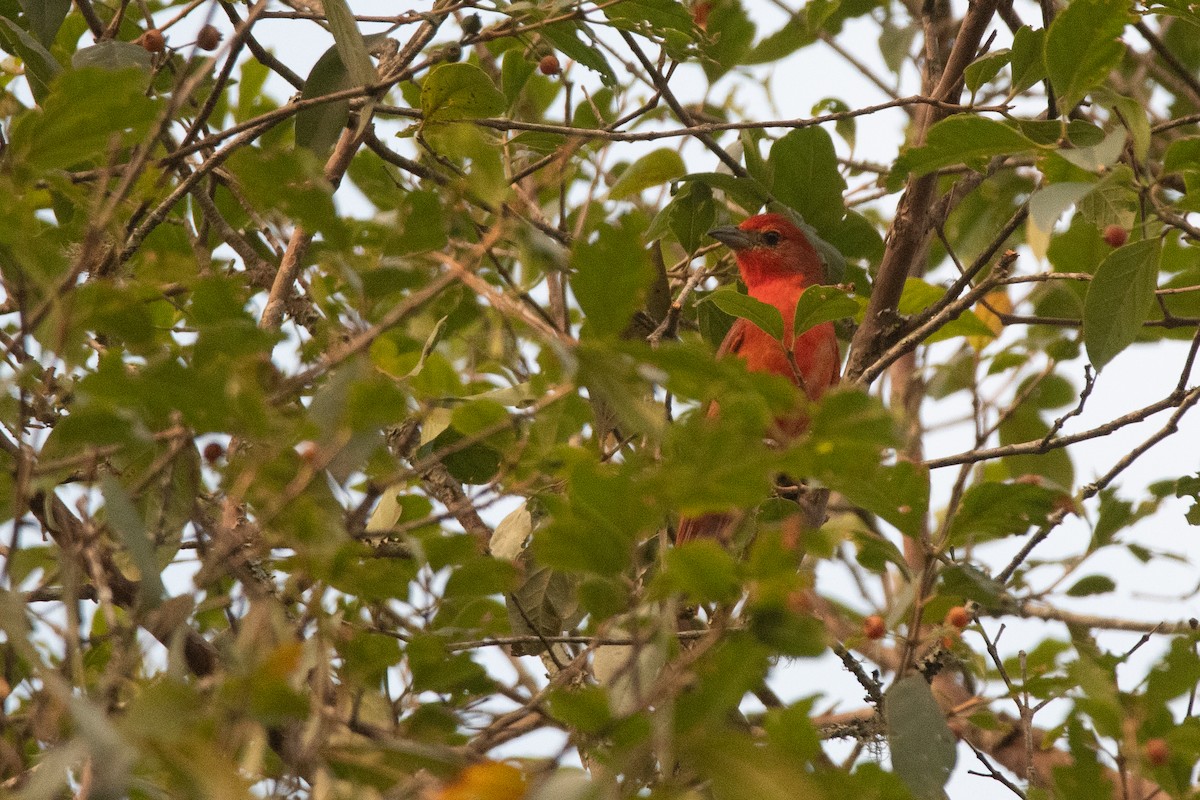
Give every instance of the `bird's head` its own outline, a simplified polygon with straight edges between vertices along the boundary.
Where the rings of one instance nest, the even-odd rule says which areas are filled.
[[[726,245],[734,252],[743,279],[749,287],[781,278],[799,275],[806,285],[818,284],[824,279],[824,268],[821,260],[808,238],[790,219],[781,214],[769,213],[750,217],[737,226],[722,226],[709,231],[708,235]]]

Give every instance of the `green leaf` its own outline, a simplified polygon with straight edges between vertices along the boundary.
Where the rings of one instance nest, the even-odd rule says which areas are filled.
[[[356,685],[370,689],[378,685],[389,668],[401,660],[400,643],[393,637],[369,631],[358,631],[352,636],[348,636],[339,641],[337,651],[342,659],[340,674]]]
[[[71,7],[71,0],[21,0],[21,4],[31,31],[41,43],[47,47],[51,47],[62,24]]]
[[[1057,94],[1058,107],[1063,114],[1069,112],[1089,91],[1103,82],[1120,61],[1126,48],[1119,38],[1131,19],[1129,4],[1124,0],[1072,0],[1049,27],[1045,44],[1045,61],[1048,76]]]
[[[835,97],[826,97],[814,104],[811,111],[812,115],[839,114],[849,112],[852,108],[844,101]],[[837,133],[853,151],[856,141],[857,123],[855,117],[847,117],[834,122],[834,128]]]
[[[994,78],[1005,65],[1009,64],[1011,52],[1007,49],[1001,49],[987,54],[978,58],[964,69],[965,86],[972,95]]]
[[[506,595],[510,624],[515,635],[531,634],[545,636],[556,636],[574,626],[579,621],[579,601],[577,596],[578,576],[541,566],[527,565],[525,578],[515,590]],[[536,652],[542,648],[527,649],[526,652]]]
[[[1153,304],[1161,253],[1161,241],[1154,239],[1131,243],[1112,252],[1098,267],[1085,297],[1083,321],[1083,337],[1089,357],[1095,367],[1100,369],[1135,340],[1148,317]]]
[[[1177,139],[1171,142],[1164,155],[1163,168],[1165,173],[1181,172],[1190,173],[1200,172],[1200,136],[1192,136]]]
[[[7,17],[0,17],[0,38],[3,42],[4,49],[21,59],[24,63],[26,76],[35,100],[41,105],[49,91],[54,79],[62,70],[62,66],[40,42]]]
[[[738,576],[737,564],[727,550],[714,541],[706,540],[697,540],[667,551],[665,569],[658,577],[659,585],[668,593],[679,592],[692,603],[732,603],[740,596],[742,586]]]
[[[344,238],[345,228],[341,219],[337,216],[332,198],[332,188],[324,178],[323,169],[312,154],[304,150],[289,152],[274,148],[243,147],[226,162],[240,180],[242,189],[250,201],[261,209],[280,211],[298,221],[311,231],[323,231],[336,246]]]
[[[422,84],[420,101],[426,122],[462,120],[492,116],[503,113],[508,104],[507,99],[494,85],[488,75],[478,66],[468,63],[448,63],[439,66],[433,70]]]
[[[117,73],[91,69],[66,71],[56,80],[53,91],[44,99],[44,111],[22,115],[12,127],[8,157],[11,161],[36,169],[50,170],[84,163],[102,153],[113,144],[114,134],[121,143],[140,141],[157,115],[160,103],[144,96],[143,73],[128,69]]]
[[[324,0],[324,9],[337,50],[354,85],[365,86],[375,83],[378,79],[378,74],[371,60],[366,43],[345,0]]]
[[[501,67],[501,90],[507,99],[510,105],[516,101],[523,88],[536,68],[535,64],[527,59],[520,48],[508,49],[504,54]]]
[[[905,64],[909,61],[913,43],[918,29],[918,25],[910,22],[899,26],[893,16],[889,15],[881,22],[881,32],[879,38],[879,46],[880,54],[887,68],[896,75],[900,73]]]
[[[1024,25],[1015,32],[1011,52],[1012,87],[1009,96],[1014,96],[1045,78],[1046,71],[1043,53],[1046,32],[1042,29],[1035,30]]]
[[[661,514],[645,507],[641,501],[642,496],[625,470],[584,461],[575,466],[569,478],[566,493],[544,496],[549,522],[533,534],[532,549],[539,563],[564,570],[610,576],[619,573],[631,563],[636,536],[647,526],[660,524]],[[614,502],[612,498],[623,498],[622,502]]]
[[[810,614],[799,614],[781,604],[769,603],[756,603],[750,607],[750,629],[756,638],[780,654],[790,657],[817,657],[826,652],[828,636],[823,624]]]
[[[705,302],[710,302],[729,315],[746,319],[776,339],[782,339],[784,332],[783,316],[776,307],[739,292],[732,288],[723,288],[712,292],[705,298]]]
[[[648,32],[651,28],[655,36],[662,36],[667,32],[674,32],[690,39],[697,32],[697,28],[684,5],[676,0],[626,0],[622,2],[603,6],[603,11],[608,20],[616,27],[634,31]]]
[[[907,278],[898,307],[899,314],[910,315],[919,313],[943,298],[945,294],[945,289],[931,284],[918,278]],[[994,337],[995,333],[983,323],[973,311],[966,310],[940,327],[924,340],[928,343],[942,341],[959,336],[977,336]]]
[[[702,182],[689,181],[680,188],[664,211],[667,224],[681,246],[689,253],[693,252],[703,244],[705,235],[713,228],[716,220],[716,206],[711,188]]]
[[[793,333],[797,336],[819,324],[838,320],[856,315],[860,309],[860,303],[835,286],[812,286],[805,290],[797,303],[794,316]]]
[[[1065,591],[1067,595],[1073,597],[1082,597],[1110,593],[1116,590],[1116,584],[1111,578],[1101,575],[1092,575],[1082,578]]]
[[[142,47],[131,42],[115,40],[103,40],[92,46],[81,48],[72,55],[71,64],[75,69],[94,68],[115,71],[136,68],[149,74],[153,67],[152,55]]]
[[[1165,708],[1167,703],[1177,697],[1193,690],[1200,679],[1200,658],[1196,651],[1193,637],[1178,636],[1171,639],[1169,652],[1151,670],[1146,678],[1145,699],[1148,708]]]
[[[925,800],[943,800],[945,796],[944,787],[956,762],[957,754],[957,741],[923,676],[914,673],[897,681],[886,693],[884,703],[884,714],[893,769],[918,799]]]
[[[617,77],[599,47],[595,46],[595,36],[585,24],[578,22],[562,22],[542,27],[540,33],[553,44],[555,48],[573,60],[581,64],[599,75],[603,84],[607,87],[617,86]],[[592,42],[584,42],[579,39],[581,32]]]
[[[1144,161],[1148,154],[1151,137],[1151,128],[1146,106],[1140,101],[1133,98],[1102,92],[1094,92],[1095,97],[1106,106],[1117,112],[1122,123],[1128,131],[1132,141],[1134,156],[1139,161]]]
[[[908,173],[925,174],[944,167],[962,163],[972,166],[981,165],[993,156],[1030,152],[1036,148],[1036,143],[1011,125],[997,121],[963,114],[953,116],[934,125],[929,131],[924,145],[904,152],[893,167],[888,184],[901,182]]]
[[[502,457],[498,451],[484,444],[473,444],[462,449],[448,454],[442,458],[442,462],[453,477],[467,485],[480,485],[488,482],[494,478],[498,470]],[[435,441],[433,449],[453,446],[463,438],[455,429],[449,428]],[[422,455],[428,454],[422,451]]]
[[[686,170],[682,159],[677,151],[663,147],[640,158],[621,173],[619,178],[610,190],[610,199],[620,200],[637,194],[650,187],[659,185],[683,175]]]
[[[860,213],[850,210],[835,230],[826,232],[826,241],[845,259],[859,259],[877,263],[882,257],[884,250],[884,243],[879,231],[873,223]],[[843,274],[839,276],[830,271],[829,280],[845,281],[845,267],[843,263]]]
[[[702,65],[710,82],[714,82],[734,67],[744,63],[750,63],[748,59],[755,32],[755,26],[738,0],[712,4],[707,23],[708,36],[700,48],[703,58]]]
[[[825,485],[843,494],[854,503],[879,516],[907,536],[917,536],[929,502],[929,471],[904,460],[892,465],[851,464],[836,456],[828,459],[828,466],[817,475]]]
[[[573,685],[569,688],[557,688],[551,691],[547,698],[549,709],[556,719],[568,725],[573,729],[596,735],[612,732],[613,718],[606,691],[598,686],[585,685],[579,686]],[[546,799],[556,796],[552,794],[546,794]],[[581,797],[588,798],[591,794],[585,794]]]
[[[929,503],[929,478],[927,470],[907,461],[889,465],[882,464],[884,448],[895,444],[894,421],[878,400],[857,391],[838,389],[825,395],[815,409],[807,436],[788,454],[788,474],[816,479],[828,487],[842,493],[852,502],[878,515],[906,535],[916,536]]]
[[[815,37],[809,29],[803,15],[794,15],[778,30],[761,39],[742,59],[741,63],[748,65],[762,64],[777,61],[790,55],[797,50],[815,41]]]
[[[964,495],[950,526],[950,540],[954,545],[963,546],[1024,533],[1033,525],[1041,524],[1053,509],[1060,493],[1044,487],[1026,483],[1007,483],[983,482],[971,486]]]
[[[729,199],[748,212],[752,212],[761,208],[768,201],[768,195],[757,181],[751,178],[740,178],[724,173],[694,173],[685,177],[683,181],[703,183],[714,190],[723,192]]]
[[[840,173],[832,139],[821,126],[793,129],[771,147],[770,162],[772,170],[772,190],[779,201],[800,213],[805,221],[823,233],[834,229],[845,213],[843,195],[846,185]]]
[[[959,564],[945,568],[940,575],[944,593],[956,595],[979,602],[986,608],[996,608],[1004,591],[1004,586],[981,570],[970,564]]]
[[[295,118],[295,139],[297,146],[305,148],[321,156],[326,155],[332,149],[349,119],[350,107],[349,99],[318,104],[300,111]],[[347,89],[354,85],[335,44],[325,51],[313,66],[304,83],[301,99],[312,99]]]
[[[623,330],[636,310],[641,307],[642,298],[655,276],[632,218],[626,217],[617,225],[603,225],[594,242],[579,240],[573,247],[570,263],[576,273],[571,282],[574,293],[585,315],[588,330],[597,335],[616,334]]]
[[[435,636],[427,634],[413,635],[404,650],[412,677],[412,687],[416,692],[429,691],[448,694],[471,694],[490,691],[493,687],[483,667],[473,661],[467,653],[450,653],[443,642]]]
[[[792,705],[768,709],[763,721],[763,726],[770,741],[797,762],[801,762],[818,758],[822,755],[822,737],[811,720],[815,698],[798,700]]]

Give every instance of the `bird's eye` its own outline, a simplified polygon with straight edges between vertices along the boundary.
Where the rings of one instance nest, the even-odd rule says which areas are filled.
[[[769,230],[762,234],[762,241],[768,246],[773,247],[779,244],[782,238],[780,233],[773,230]]]

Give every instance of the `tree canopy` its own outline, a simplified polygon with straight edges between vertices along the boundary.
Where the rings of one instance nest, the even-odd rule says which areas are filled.
[[[357,0],[0,0],[0,382],[0,654],[0,786],[23,797],[737,798],[941,798],[958,760],[953,789],[1030,797],[1193,797],[1199,625],[1184,612],[1149,622],[1124,604],[1130,588],[1105,558],[1174,576],[1200,517],[1194,410],[1200,398],[1200,14],[1189,2],[758,0],[447,0],[377,15]],[[835,323],[845,358],[843,384],[807,408],[808,431],[790,443],[772,442],[772,421],[803,399],[789,382],[713,356],[737,317],[779,336],[783,317],[747,295],[727,250],[704,234],[766,209],[794,217],[823,256],[829,282],[804,294],[793,327]],[[733,542],[671,543],[680,516],[733,511],[741,521]],[[816,82],[827,96],[793,116],[789,93]],[[1182,603],[1195,595],[1195,576],[1157,588]],[[1135,387],[1109,376],[1138,358],[1148,363]],[[879,128],[900,118],[904,130],[880,148]],[[831,77],[850,73],[871,89],[846,91]],[[317,59],[289,42],[326,42]]]

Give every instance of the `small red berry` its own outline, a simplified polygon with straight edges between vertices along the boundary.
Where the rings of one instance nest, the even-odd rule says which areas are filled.
[[[542,74],[549,76],[558,75],[561,71],[561,65],[558,57],[554,54],[547,54],[540,59],[538,67]]]
[[[160,29],[152,28],[145,31],[135,42],[149,52],[154,53],[162,52],[165,48],[165,37]]]
[[[886,624],[882,617],[878,615],[870,615],[863,620],[863,632],[866,637],[871,640],[879,640],[886,634]]]
[[[220,444],[216,442],[209,442],[203,449],[202,453],[205,461],[212,465],[223,457],[225,453],[224,447]]]
[[[1171,754],[1170,747],[1166,740],[1161,738],[1154,738],[1147,741],[1145,745],[1145,751],[1147,762],[1156,767],[1164,766],[1170,760]]]
[[[222,39],[222,35],[216,27],[209,23],[201,28],[197,35],[196,44],[200,49],[208,51],[215,50],[219,45]]]
[[[1111,247],[1118,248],[1122,246],[1127,242],[1129,235],[1129,231],[1121,225],[1115,224],[1106,225],[1102,235],[1105,242]]]
[[[945,624],[961,630],[965,628],[970,622],[970,614],[966,608],[962,606],[955,606],[948,611],[945,617]]]

